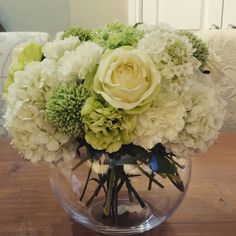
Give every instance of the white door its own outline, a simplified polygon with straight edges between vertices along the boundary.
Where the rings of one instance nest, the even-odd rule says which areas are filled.
[[[222,26],[223,30],[225,28],[236,28],[236,1],[234,0],[224,0],[223,15],[223,19]]]
[[[143,0],[141,5],[139,0],[139,6],[142,7],[142,17],[144,23],[154,24],[158,23],[163,22],[167,23],[175,28],[180,29],[196,30],[205,29],[209,29],[213,25],[220,28],[222,24],[222,8],[223,0]],[[141,17],[135,17],[139,19]],[[235,0],[230,1],[236,1]]]

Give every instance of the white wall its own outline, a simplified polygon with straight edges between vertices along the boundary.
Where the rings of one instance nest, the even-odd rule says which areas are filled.
[[[78,25],[82,27],[93,28],[98,27],[104,24],[109,21],[113,21],[117,19],[122,21],[124,22],[128,22],[128,1],[130,0],[70,0],[71,23],[71,25]]]
[[[66,28],[70,25],[70,0],[0,0],[0,22],[4,27],[8,31],[44,31],[53,34]]]
[[[0,22],[7,31],[42,31],[47,32],[53,35],[57,32],[61,31],[70,26],[78,25],[82,27],[94,28],[103,25],[104,23],[118,19],[125,22],[128,22],[128,0],[0,0]]]

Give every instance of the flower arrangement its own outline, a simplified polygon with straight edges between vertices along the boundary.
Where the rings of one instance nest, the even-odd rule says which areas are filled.
[[[103,167],[103,176],[99,179],[98,188],[94,191],[99,191],[106,185],[106,197],[103,208],[103,213],[106,217],[117,215],[117,207],[114,200],[118,195],[119,190],[118,186],[126,183],[129,194],[133,194],[142,207],[146,207],[142,199],[129,180],[129,172],[125,165],[132,166],[132,170],[137,169],[153,183],[163,188],[162,183],[154,176],[159,175],[170,180],[178,190],[183,191],[185,187],[178,173],[179,168],[185,168],[178,163],[178,158],[189,158],[193,153],[206,150],[216,138],[223,121],[225,110],[225,103],[220,97],[215,89],[213,79],[208,68],[208,49],[202,41],[192,33],[184,31],[177,31],[165,25],[152,26],[143,24],[128,26],[119,22],[113,22],[95,30],[88,30],[77,27],[69,29],[57,35],[56,39],[41,46],[31,42],[18,46],[14,51],[13,60],[5,87],[5,99],[8,107],[5,116],[6,122],[5,126],[12,136],[12,143],[25,158],[35,163],[44,161],[49,162],[78,159],[78,164],[72,168],[75,170],[88,160],[91,164],[91,168],[95,170],[95,165]],[[94,193],[86,204],[88,206],[96,196]],[[82,155],[81,148],[86,148],[86,156]],[[152,190],[149,184],[148,189]]]

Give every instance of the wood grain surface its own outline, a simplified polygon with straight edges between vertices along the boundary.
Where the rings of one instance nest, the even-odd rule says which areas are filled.
[[[186,198],[178,210],[164,223],[160,226],[141,235],[146,236],[211,236],[236,236],[236,132],[226,133],[220,134],[220,136],[206,154],[198,154],[193,160],[192,178]],[[48,178],[48,169],[46,165],[36,166],[25,160],[17,155],[17,151],[11,147],[7,138],[0,140],[0,236],[45,236],[49,235],[56,236],[78,236],[96,236],[101,235],[83,227],[69,218],[56,201],[52,193]]]

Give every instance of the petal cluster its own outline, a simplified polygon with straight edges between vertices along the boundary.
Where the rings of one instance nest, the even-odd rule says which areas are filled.
[[[58,84],[58,80],[52,76],[50,76],[50,70],[46,69],[50,61],[44,61],[44,63],[36,62],[27,65],[24,71],[16,73],[14,77],[15,81],[9,88],[7,100],[7,110],[5,116],[6,122],[5,126],[12,136],[12,143],[25,157],[33,162],[45,161],[52,162],[63,158],[68,159],[75,157],[75,147],[72,142],[70,137],[57,132],[47,122],[45,111],[45,99],[51,92],[52,87],[56,87]]]
[[[220,68],[206,46],[197,36],[185,31],[177,31],[167,25],[140,25],[133,27],[115,21],[95,30],[88,30],[80,28],[72,28],[57,35],[56,39],[41,46],[30,43],[18,47],[14,52],[13,62],[9,75],[11,79],[6,88],[6,94],[7,110],[5,115],[6,127],[12,136],[12,143],[25,157],[33,162],[46,161],[56,161],[62,159],[70,159],[75,157],[78,141],[91,149],[105,152],[106,156],[132,146],[137,149],[151,151],[160,146],[164,147],[178,157],[187,157],[196,152],[205,151],[215,139],[223,123],[225,111],[225,103],[216,91],[213,75],[204,74],[206,66]],[[218,76],[222,72],[218,70]]]

